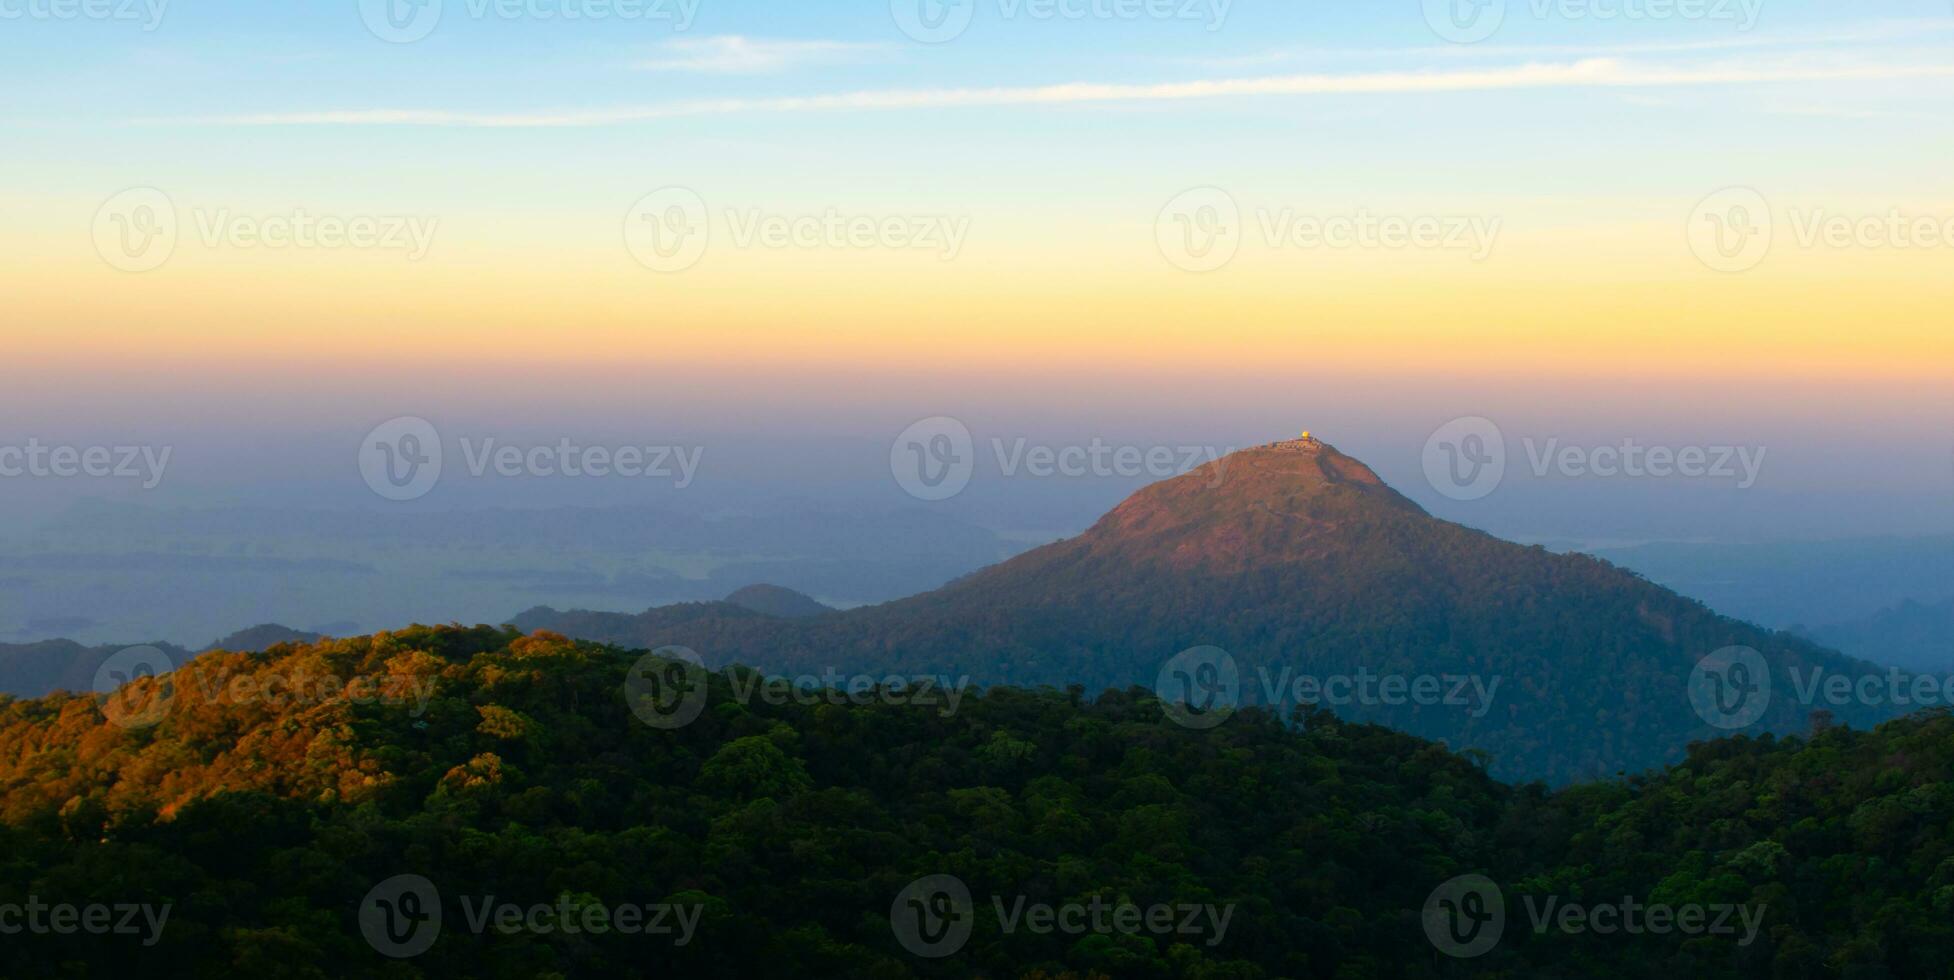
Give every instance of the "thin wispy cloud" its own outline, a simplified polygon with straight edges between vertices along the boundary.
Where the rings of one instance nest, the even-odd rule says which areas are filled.
[[[770,40],[728,35],[711,37],[675,39],[662,45],[657,55],[636,62],[632,67],[648,71],[742,74],[774,73],[804,67],[868,60],[887,50],[882,44],[817,40]]]
[[[1933,36],[1954,34],[1954,20],[1892,20],[1877,21],[1859,28],[1822,33],[1769,35],[1738,33],[1731,36],[1599,45],[1551,45],[1441,44],[1372,48],[1282,47],[1227,56],[1172,59],[1176,63],[1220,70],[1249,68],[1346,58],[1436,57],[1458,59],[1616,57],[1768,49],[1820,48],[1900,42],[1918,42]]]
[[[1808,118],[1837,119],[1861,121],[1906,121],[1943,122],[1946,116],[1927,112],[1908,110],[1882,110],[1803,105],[1766,106],[1762,111],[1774,115]]]
[[[1702,66],[1646,64],[1611,58],[1456,71],[1408,71],[1294,75],[1149,83],[1075,83],[1020,87],[873,90],[791,97],[706,99],[635,106],[514,113],[385,108],[146,120],[155,123],[261,126],[336,125],[408,125],[470,127],[580,127],[628,124],[673,118],[783,112],[866,111],[1165,102],[1241,97],[1402,94],[1581,88],[1661,88],[1809,82],[1835,83],[1954,78],[1954,65],[1847,61],[1756,63],[1733,62]]]

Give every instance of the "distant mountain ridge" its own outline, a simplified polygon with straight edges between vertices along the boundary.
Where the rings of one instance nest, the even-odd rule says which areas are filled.
[[[91,647],[67,639],[55,639],[23,644],[0,644],[0,694],[22,697],[41,697],[58,690],[81,692],[92,690],[96,673],[114,654],[136,644],[110,644]],[[179,665],[193,655],[182,648],[161,642],[144,645],[157,647]]]
[[[1814,641],[1874,662],[1891,664],[1910,670],[1942,674],[1954,673],[1954,597],[1937,603],[1908,600],[1867,617],[1812,629],[1807,633]]]
[[[631,647],[686,646],[713,664],[737,662],[783,671],[815,668],[964,674],[981,684],[1082,684],[1094,688],[1154,683],[1166,661],[1190,647],[1219,646],[1239,668],[1244,701],[1286,701],[1294,677],[1473,677],[1499,686],[1490,705],[1344,704],[1337,713],[1491,753],[1496,774],[1561,782],[1647,769],[1680,759],[1689,742],[1721,734],[1692,709],[1687,682],[1700,658],[1729,646],[1754,647],[1777,673],[1816,670],[1859,677],[1877,670],[1803,639],[1734,620],[1599,559],[1523,546],[1435,518],[1384,483],[1369,467],[1322,442],[1280,442],[1238,452],[1135,493],[1083,534],[1020,555],[921,596],[811,619],[782,621],[722,602],[659,608],[635,615],[531,609],[514,625]],[[1783,695],[1771,701],[1755,731],[1805,732],[1812,706]],[[1878,707],[1825,705],[1841,722],[1864,723],[1899,713]]]
[[[761,584],[738,589],[725,599],[728,603],[767,615],[785,618],[801,618],[820,615],[834,610],[806,595],[784,587]]]
[[[321,633],[297,630],[277,624],[263,624],[233,633],[206,646],[203,652],[219,650],[241,653],[257,653],[281,643],[311,643],[323,638]]]
[[[1630,547],[1584,549],[1682,593],[1698,597],[1724,613],[1778,628],[1811,627],[1815,633],[1831,625],[1868,619],[1909,600],[1931,603],[1954,597],[1954,533],[1911,536],[1753,542],[1654,542]]]
[[[715,600],[751,583],[773,583],[843,607],[886,601],[925,591],[1024,550],[1024,545],[944,511],[870,494],[840,500],[797,497],[715,500],[691,493],[662,505],[434,510],[419,514],[355,508],[320,510],[242,506],[187,508],[162,504],[76,499],[67,513],[31,530],[9,529],[0,562],[0,641],[20,643],[65,637],[89,645],[159,637],[192,649],[239,628],[269,620],[304,630],[342,637],[417,621],[495,622],[531,605],[632,610],[676,602]]]
[[[276,624],[265,624],[233,633],[196,652],[164,642],[105,644],[91,647],[65,638],[21,644],[0,644],[0,694],[21,697],[41,697],[58,690],[85,692],[92,690],[98,669],[117,653],[133,646],[151,646],[160,650],[179,666],[200,654],[220,650],[237,653],[258,653],[280,643],[309,643],[322,638],[320,633],[295,630]]]

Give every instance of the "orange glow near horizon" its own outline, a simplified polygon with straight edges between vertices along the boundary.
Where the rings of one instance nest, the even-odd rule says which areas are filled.
[[[973,375],[1068,369],[1116,372],[1278,372],[1285,363],[1349,373],[1424,375],[1475,372],[1530,378],[1954,379],[1954,334],[1945,324],[1954,289],[1939,252],[1877,254],[1785,248],[1767,265],[1739,276],[1713,272],[1694,262],[1669,224],[1579,230],[1509,231],[1486,262],[1446,252],[1302,251],[1247,246],[1226,269],[1195,276],[1170,266],[1147,237],[1084,228],[1050,236],[1033,252],[1006,247],[1017,235],[974,241],[958,259],[880,251],[719,251],[676,276],[643,270],[620,248],[517,248],[461,243],[415,264],[387,254],[211,250],[190,242],[160,271],[121,273],[72,240],[17,240],[0,251],[23,275],[11,297],[10,353],[17,368],[60,372],[193,363],[206,372],[251,374],[275,364],[304,364],[321,371],[361,371],[382,360],[562,371],[644,362],[726,371],[845,369],[877,375],[920,371]]]

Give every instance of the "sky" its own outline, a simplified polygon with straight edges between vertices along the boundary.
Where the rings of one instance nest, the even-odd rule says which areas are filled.
[[[1205,0],[914,0],[821,4],[700,0],[425,0],[263,3],[138,0],[0,0],[0,268],[5,270],[0,442],[166,442],[181,449],[169,503],[296,497],[310,479],[360,489],[340,447],[397,415],[534,438],[695,440],[780,482],[848,482],[849,451],[767,470],[781,444],[882,446],[915,419],[949,415],[990,439],[1230,447],[1316,429],[1442,514],[1519,537],[1551,538],[1606,524],[1606,536],[1818,535],[1954,530],[1954,176],[1954,11],[1945,0],[1860,5],[1782,0],[1460,0],[1318,3]],[[1748,495],[1521,471],[1503,495],[1459,501],[1420,475],[1429,437],[1456,418],[1493,419],[1517,461],[1545,443],[1769,446],[1776,461]],[[0,506],[49,507],[75,488],[0,480]],[[1009,505],[979,491],[962,505],[1009,525]]]

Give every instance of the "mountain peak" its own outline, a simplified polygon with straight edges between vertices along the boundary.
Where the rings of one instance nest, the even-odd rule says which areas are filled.
[[[1368,466],[1355,458],[1343,453],[1305,431],[1301,438],[1275,442],[1235,452],[1218,462],[1231,464],[1254,460],[1261,455],[1275,457],[1265,462],[1280,468],[1285,462],[1296,463],[1295,472],[1312,480],[1320,478],[1324,484],[1348,483],[1376,487],[1386,487],[1384,481]]]
[[[1315,438],[1310,430],[1305,430],[1298,439],[1280,441],[1268,444],[1264,448],[1298,452],[1317,452],[1324,448],[1325,444]]]
[[[1312,557],[1341,529],[1427,515],[1420,507],[1388,486],[1369,466],[1308,435],[1300,438],[1240,450],[1179,476],[1144,488],[1116,507],[1079,540],[1085,547],[1116,550],[1130,558],[1163,561],[1171,566],[1231,570]]]

